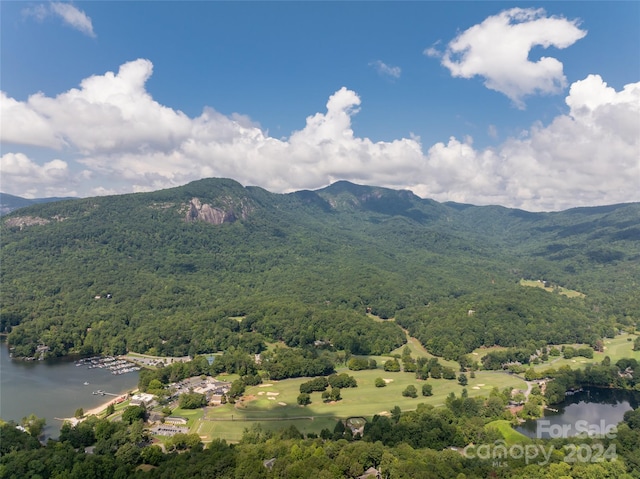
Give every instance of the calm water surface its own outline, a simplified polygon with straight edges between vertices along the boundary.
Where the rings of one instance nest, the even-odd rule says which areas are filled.
[[[137,387],[139,373],[135,372],[114,376],[108,369],[89,369],[85,366],[76,366],[73,361],[66,360],[44,361],[16,361],[10,359],[7,344],[1,341],[0,346],[0,417],[4,420],[13,420],[17,422],[32,413],[45,418],[47,426],[45,430],[46,436],[54,438],[58,436],[62,422],[54,418],[72,417],[77,409],[81,407],[87,410],[98,406],[108,401],[110,396],[92,395],[93,391],[101,390],[111,393],[118,394],[130,391]]]
[[[548,438],[546,431],[567,431],[567,436],[573,436],[589,430],[584,428],[597,428],[594,433],[607,433],[607,427],[616,425],[623,420],[623,416],[626,411],[637,408],[640,401],[640,394],[632,391],[625,391],[597,388],[586,388],[582,391],[568,397],[560,404],[551,406],[558,412],[545,410],[545,417],[540,419],[527,421],[516,429],[520,432],[530,437],[537,437]]]

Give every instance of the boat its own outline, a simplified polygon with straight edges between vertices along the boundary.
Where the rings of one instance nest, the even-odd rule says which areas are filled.
[[[86,386],[87,385],[89,385],[89,382],[85,381],[83,384]]]

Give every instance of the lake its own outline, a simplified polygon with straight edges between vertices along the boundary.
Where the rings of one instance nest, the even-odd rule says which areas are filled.
[[[93,395],[93,391],[102,390],[108,393],[119,394],[136,389],[138,381],[138,372],[116,375],[107,369],[94,368],[89,370],[87,366],[76,366],[73,360],[65,359],[38,361],[29,361],[11,360],[6,342],[0,343],[0,416],[4,421],[13,420],[19,423],[22,418],[32,414],[46,419],[45,437],[58,437],[62,422],[53,418],[72,417],[78,408],[91,409],[108,401],[111,396]]]
[[[596,434],[605,434],[613,427],[623,420],[623,416],[626,411],[637,408],[640,401],[640,393],[632,391],[626,391],[598,388],[584,388],[584,390],[569,396],[562,403],[551,406],[558,411],[545,410],[543,418],[535,420],[528,420],[515,429],[531,438],[567,437],[574,436],[582,432],[592,432]]]

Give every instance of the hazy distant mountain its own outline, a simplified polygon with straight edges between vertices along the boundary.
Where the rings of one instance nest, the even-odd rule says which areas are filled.
[[[31,199],[24,198],[0,192],[0,216],[5,215],[17,209],[35,204],[54,202],[74,198],[68,197],[55,197]]]

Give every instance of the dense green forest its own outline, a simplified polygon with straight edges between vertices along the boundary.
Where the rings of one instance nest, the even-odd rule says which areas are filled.
[[[210,179],[156,192],[62,201],[28,206],[1,218],[0,326],[16,356],[34,356],[39,345],[48,346],[50,356],[135,352],[159,355],[191,355],[237,348],[254,354],[263,350],[268,342],[281,341],[292,347],[311,348],[318,344],[363,355],[387,353],[404,342],[401,325],[435,354],[457,357],[479,346],[530,347],[538,343],[593,342],[622,328],[635,327],[640,313],[640,203],[577,209],[554,213],[532,213],[500,207],[478,207],[420,199],[412,193],[340,182],[318,191],[304,191],[283,195],[221,179]],[[521,279],[539,279],[583,293],[584,297],[571,297],[519,285]],[[367,312],[384,319],[396,317],[398,322],[372,321]]]

